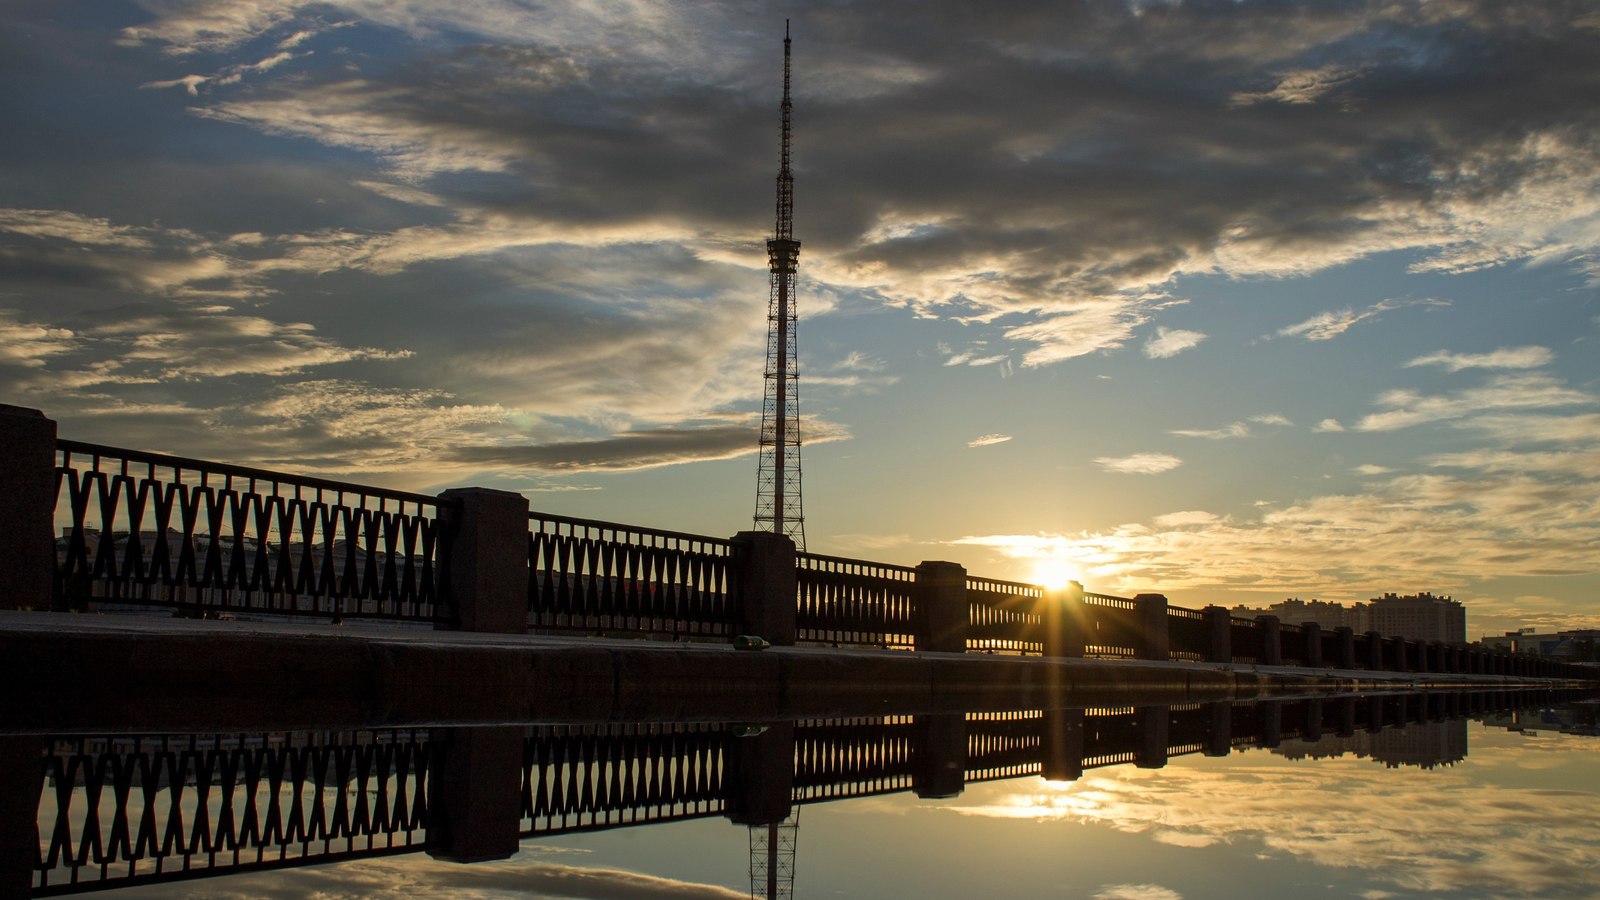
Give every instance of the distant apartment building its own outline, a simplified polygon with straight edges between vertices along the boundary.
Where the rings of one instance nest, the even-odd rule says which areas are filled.
[[[1386,636],[1397,636],[1417,640],[1435,640],[1463,644],[1466,639],[1465,608],[1449,597],[1423,592],[1415,595],[1399,595],[1391,593],[1348,607],[1340,603],[1293,598],[1259,609],[1239,605],[1230,610],[1233,615],[1246,618],[1262,615],[1276,616],[1286,624],[1314,623],[1325,629],[1348,627],[1357,632],[1376,631]]]
[[[1593,661],[1600,656],[1600,629],[1585,629],[1540,633],[1531,628],[1494,637],[1484,637],[1481,642],[1485,648],[1505,650],[1518,653],[1528,653],[1546,657],[1576,661]]]

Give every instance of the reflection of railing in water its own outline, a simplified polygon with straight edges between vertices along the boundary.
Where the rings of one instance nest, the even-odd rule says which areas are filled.
[[[431,831],[451,774],[451,743],[459,730],[508,738],[520,773],[505,783],[521,793],[505,821],[458,826],[504,828],[512,849],[523,838],[722,815],[747,823],[785,816],[793,805],[914,790],[921,796],[952,796],[967,783],[1035,775],[1068,780],[1096,767],[1131,763],[1152,768],[1183,754],[1225,755],[1238,746],[1268,747],[1433,723],[1559,701],[1572,694],[1542,688],[1501,691],[1361,695],[1293,701],[1228,702],[858,718],[736,728],[720,725],[568,725],[398,731],[85,739],[61,741],[40,756],[39,851],[33,876],[34,893],[42,895],[423,850],[452,856]]]

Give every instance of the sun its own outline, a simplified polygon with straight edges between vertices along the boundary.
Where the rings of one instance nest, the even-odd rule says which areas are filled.
[[[1067,560],[1056,558],[1039,559],[1035,564],[1031,576],[1031,581],[1051,590],[1057,590],[1067,587],[1069,582],[1082,580],[1081,572],[1075,564]]]

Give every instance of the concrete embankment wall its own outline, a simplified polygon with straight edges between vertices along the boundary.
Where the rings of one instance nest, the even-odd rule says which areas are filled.
[[[0,617],[0,677],[9,689],[0,695],[0,731],[43,733],[364,727],[469,722],[755,720],[803,717],[1228,699],[1287,692],[1425,687],[1506,686],[1550,682],[1525,678],[1304,669],[1122,660],[1049,659],[946,653],[780,648],[741,653],[728,646],[360,629],[3,612]]]

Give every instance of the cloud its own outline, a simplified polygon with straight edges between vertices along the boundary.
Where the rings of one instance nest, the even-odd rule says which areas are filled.
[[[1261,92],[1241,92],[1233,94],[1231,101],[1234,105],[1247,106],[1255,103],[1274,102],[1294,105],[1313,103],[1357,78],[1361,73],[1360,69],[1335,64],[1316,69],[1286,72],[1280,75],[1278,83],[1272,90]]]
[[[0,309],[0,364],[36,368],[44,365],[46,359],[67,353],[77,348],[79,344],[71,330],[42,324],[18,321],[15,312]]]
[[[1163,327],[1158,327],[1156,335],[1146,342],[1143,351],[1148,358],[1169,358],[1196,346],[1207,337],[1204,333]]]
[[[1012,440],[1012,436],[1003,434],[993,433],[989,433],[974,439],[967,442],[967,447],[972,448],[987,446],[1007,442]]]
[[[1484,412],[1505,410],[1554,408],[1596,404],[1600,397],[1569,388],[1553,377],[1542,373],[1494,376],[1480,387],[1465,389],[1454,394],[1429,396],[1410,390],[1400,389],[1387,392],[1377,398],[1377,405],[1388,408],[1363,417],[1354,427],[1359,431],[1391,431],[1427,423],[1461,418]]]
[[[1164,528],[1179,528],[1193,526],[1211,525],[1220,521],[1219,517],[1211,513],[1198,510],[1191,510],[1165,514],[1155,517],[1152,521],[1158,526]]]
[[[461,447],[447,455],[452,461],[476,466],[489,465],[549,472],[628,471],[689,462],[731,458],[756,452],[759,429],[753,420],[741,423],[633,430],[598,440],[552,442],[544,444],[504,444]],[[815,444],[848,439],[848,431],[829,423],[811,419],[801,422],[806,444]]]
[[[1503,348],[1484,354],[1453,354],[1446,351],[1440,351],[1412,359],[1406,363],[1407,367],[1438,365],[1452,372],[1457,372],[1470,368],[1527,369],[1547,365],[1554,360],[1554,353],[1546,347],[1525,346],[1513,348]]]
[[[1093,461],[1105,471],[1122,474],[1159,474],[1176,468],[1183,463],[1180,458],[1167,454],[1148,452],[1124,457],[1098,457]]]
[[[1313,429],[1317,433],[1332,433],[1346,431],[1345,427],[1336,419],[1330,418],[1325,418],[1317,423]]]
[[[1393,469],[1384,466],[1372,464],[1364,464],[1356,467],[1355,471],[1360,474],[1369,476],[1387,474],[1391,473]]]
[[[1280,337],[1299,337],[1311,341],[1327,341],[1339,336],[1359,323],[1377,318],[1383,313],[1403,308],[1421,306],[1435,307],[1451,305],[1446,301],[1426,299],[1406,301],[1385,300],[1361,310],[1351,308],[1321,313],[1299,323],[1281,328],[1275,334]]]

